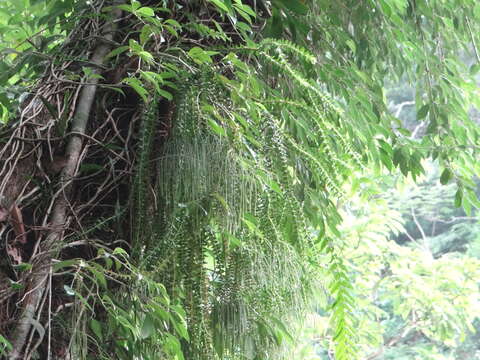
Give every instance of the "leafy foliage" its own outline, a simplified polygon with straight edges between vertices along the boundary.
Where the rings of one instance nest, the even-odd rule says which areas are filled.
[[[66,230],[59,248],[71,241],[76,229],[87,245],[73,282],[79,286],[64,288],[68,296],[77,296],[70,341],[63,351],[87,359],[92,343],[103,358],[153,357],[187,359],[281,359],[284,341],[292,338],[289,321],[301,314],[318,284],[318,274],[323,274],[332,329],[326,347],[334,349],[336,359],[354,359],[362,354],[363,339],[369,336],[379,343],[380,333],[369,334],[368,321],[358,309],[368,288],[355,274],[352,256],[357,254],[348,230],[342,227],[343,204],[348,200],[344,184],[352,184],[352,194],[369,197],[365,177],[354,179],[368,166],[378,171],[399,169],[405,176],[418,177],[424,172],[422,159],[436,157],[442,166],[441,183],[456,182],[456,202],[468,212],[478,204],[473,177],[478,174],[478,129],[466,114],[469,106],[478,104],[478,92],[472,77],[476,68],[467,69],[458,56],[458,48],[476,49],[480,13],[474,1],[387,1],[342,1],[335,5],[327,1],[135,1],[107,4],[93,1],[89,8],[76,8],[74,1],[35,1],[32,10],[47,17],[28,21],[28,33],[5,36],[7,42],[24,44],[25,62],[14,51],[0,65],[16,69],[0,79],[3,120],[15,113],[14,93],[21,76],[30,77],[46,71],[32,99],[32,109],[43,105],[46,125],[33,135],[40,142],[51,138],[50,129],[56,124],[61,139],[56,144],[46,140],[49,153],[64,151],[64,134],[72,131],[68,114],[76,105],[76,98],[57,96],[99,85],[105,95],[82,117],[94,119],[85,155],[95,171],[76,183],[76,203],[67,210],[76,223]],[[439,341],[466,332],[429,308],[435,322],[428,325],[422,302],[425,289],[438,294],[446,280],[439,276],[434,284],[427,277],[455,264],[447,258],[432,265],[432,258],[425,257],[417,266],[422,280],[409,299],[391,298],[397,317],[425,322],[423,332],[432,337],[441,326]],[[403,77],[416,78],[417,119],[428,122],[426,133],[421,139],[414,138],[388,110],[383,81]],[[99,64],[90,62],[84,49],[90,49],[110,11],[122,11],[124,16],[112,42],[116,45]],[[396,262],[402,249],[380,241],[378,257],[362,258],[361,267],[369,267],[371,278],[382,277],[379,261],[383,255],[394,261],[390,270],[409,282],[405,274],[416,257],[425,255],[409,249],[409,262]],[[109,249],[126,240],[131,251],[130,263],[124,260],[122,269],[99,265],[91,257],[92,248]],[[41,37],[33,32],[46,23],[45,34],[69,35],[63,44],[48,40],[41,52],[50,62],[38,68],[31,46]],[[29,0],[17,5],[9,2],[1,8],[28,15]],[[85,309],[96,316],[87,335],[80,335],[81,324],[86,324]],[[38,148],[23,156],[23,147],[16,159],[35,155],[32,164],[42,163]],[[450,318],[466,313],[477,300],[462,302],[463,311],[449,314]],[[132,181],[110,177],[134,172]],[[473,288],[463,268],[456,272]],[[368,315],[382,312],[374,306],[363,311]],[[131,285],[131,294],[117,297],[127,285]],[[365,232],[374,234],[388,231],[387,227]],[[96,215],[112,220],[97,224]],[[97,346],[104,341],[111,346],[104,349]],[[128,109],[118,115],[120,103]],[[99,196],[98,183],[107,194]],[[116,276],[123,277],[120,286],[116,285]],[[12,134],[12,144],[22,140]],[[121,220],[124,213],[130,213],[128,221]],[[76,37],[82,46],[71,45]],[[57,185],[63,190],[62,177]]]
[[[478,221],[467,217],[453,206],[454,188],[442,186],[432,164],[425,164],[431,176],[421,178],[418,184],[385,175],[382,182],[370,183],[370,187],[390,188],[390,193],[384,193],[382,198],[362,200],[351,193],[342,213],[343,222],[340,228],[346,247],[344,259],[355,289],[356,307],[353,311],[356,319],[355,326],[359,351],[365,359],[408,359],[414,357],[420,359],[452,359],[456,358],[477,359],[476,330],[478,323],[475,310],[480,299],[476,277],[480,267],[478,259],[466,249],[477,242]],[[314,359],[327,359],[328,340],[335,334],[324,324],[328,315],[324,310],[326,306],[319,306],[317,312],[308,316],[316,321],[309,324],[310,335],[303,334],[316,346],[304,342],[303,352],[312,349]],[[422,231],[413,229],[422,225],[424,233],[429,234],[432,229],[437,236],[422,238]],[[458,233],[458,224],[468,227],[472,232]],[[412,218],[412,207],[416,208],[416,218]],[[391,183],[393,179],[397,184],[397,190]]]

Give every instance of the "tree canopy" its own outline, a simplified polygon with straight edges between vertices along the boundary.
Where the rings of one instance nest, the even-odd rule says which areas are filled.
[[[479,70],[480,5],[474,0],[371,0],[366,1],[288,0],[155,0],[129,1],[11,0],[0,3],[0,144],[0,216],[3,259],[0,263],[0,349],[8,358],[231,359],[281,359],[292,336],[289,325],[303,315],[321,288],[331,336],[325,346],[334,351],[335,359],[355,359],[362,355],[364,318],[358,307],[370,289],[352,268],[352,257],[369,249],[368,237],[357,231],[363,240],[357,248],[345,223],[352,198],[373,202],[384,190],[373,187],[371,181],[390,171],[416,181],[425,174],[425,159],[434,159],[440,166],[439,182],[454,188],[453,202],[470,216],[479,203],[477,196],[479,126],[470,113],[480,106],[475,76]],[[392,112],[390,91],[396,83],[408,84],[415,109],[414,127]],[[380,241],[377,255],[393,258],[390,271],[405,274],[404,263],[394,261],[403,250]],[[450,266],[448,259],[436,269],[422,256],[416,265],[434,273]],[[369,252],[361,265],[377,275],[375,253]],[[476,286],[460,268],[456,269],[472,288]],[[441,284],[424,282],[433,293]],[[417,255],[413,250],[407,256],[414,263]],[[418,306],[413,295],[407,308]],[[406,300],[392,297],[395,305]]]

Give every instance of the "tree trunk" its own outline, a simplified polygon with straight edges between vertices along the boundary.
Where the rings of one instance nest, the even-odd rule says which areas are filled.
[[[99,77],[91,76],[83,78],[86,84],[75,84],[75,92],[79,95],[72,105],[73,115],[70,121],[70,131],[50,151],[58,154],[65,143],[65,150],[60,168],[60,174],[51,184],[57,190],[50,200],[50,205],[46,214],[42,217],[43,223],[30,224],[30,229],[39,228],[43,231],[29,235],[30,244],[20,244],[15,240],[11,243],[9,255],[20,254],[17,262],[28,262],[26,256],[30,255],[31,270],[20,275],[20,280],[24,285],[23,296],[19,296],[20,314],[11,332],[10,339],[13,347],[9,355],[9,359],[30,358],[32,349],[32,331],[37,331],[37,344],[41,344],[46,328],[52,323],[40,324],[44,296],[51,296],[51,272],[52,260],[56,259],[65,244],[64,239],[65,232],[72,215],[72,204],[73,184],[79,173],[84,152],[84,142],[89,119],[96,96]],[[27,190],[35,191],[31,183],[31,174],[45,171],[40,164],[45,158],[38,144],[51,135],[49,131],[59,119],[52,119],[43,107],[49,89],[48,82],[46,78],[40,85],[37,92],[23,110],[20,122],[12,132],[9,144],[2,150],[3,160],[2,201],[1,205],[3,209],[10,209],[14,206],[22,206],[21,201]],[[102,67],[105,57],[112,49],[113,40],[122,11],[114,7],[108,20],[97,29],[92,29],[99,39],[93,49],[89,65],[94,67],[94,75]],[[30,130],[31,125],[42,125],[47,131]],[[5,295],[0,299],[5,299],[12,294],[1,288]],[[42,174],[46,183],[51,181],[47,174]],[[59,101],[54,107],[67,106]],[[53,72],[62,70],[54,68]],[[61,82],[57,87],[62,88]]]

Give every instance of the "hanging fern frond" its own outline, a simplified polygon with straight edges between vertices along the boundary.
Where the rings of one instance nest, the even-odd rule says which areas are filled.
[[[191,341],[182,345],[187,358],[198,360],[221,358],[237,359],[274,358],[281,347],[279,338],[288,337],[288,321],[294,313],[301,314],[308,301],[308,294],[315,286],[311,267],[319,259],[307,249],[316,245],[319,221],[312,222],[306,209],[321,197],[324,203],[314,217],[325,219],[330,229],[334,229],[335,209],[331,201],[342,197],[341,183],[360,164],[358,151],[346,139],[354,131],[342,117],[342,112],[330,95],[295,68],[295,57],[313,64],[312,55],[287,41],[265,40],[261,46],[260,57],[276,68],[282,78],[292,80],[302,96],[279,100],[283,90],[277,86],[270,87],[255,78],[255,72],[244,63],[236,62],[241,68],[235,75],[249,74],[248,86],[220,76],[215,76],[207,69],[190,76],[179,89],[175,99],[176,109],[170,137],[163,146],[161,155],[156,164],[157,171],[154,186],[150,177],[138,194],[140,199],[145,188],[153,186],[158,207],[151,216],[153,225],[141,234],[152,238],[142,243],[152,245],[145,249],[144,267],[166,286],[171,296],[181,297]],[[331,276],[331,293],[335,298],[335,317],[331,320],[339,332],[338,353],[340,357],[347,343],[352,324],[346,314],[351,304],[346,274],[336,271]],[[140,164],[151,155],[140,155]],[[335,247],[330,250],[335,256]]]
[[[259,45],[263,48],[267,50],[273,49],[275,50],[280,49],[285,52],[292,54],[296,57],[304,60],[313,65],[317,63],[316,57],[312,53],[306,49],[302,47],[297,45],[286,39],[280,39],[266,38],[261,41]]]
[[[151,234],[150,223],[146,220],[153,212],[149,205],[147,205],[147,194],[151,185],[150,176],[151,178],[151,158],[153,141],[155,129],[158,124],[158,96],[154,96],[149,103],[145,105],[143,116],[141,119],[138,155],[137,164],[132,193],[133,195],[133,211],[131,215],[133,224],[133,251],[135,256],[139,256],[142,251],[142,246],[148,246]]]

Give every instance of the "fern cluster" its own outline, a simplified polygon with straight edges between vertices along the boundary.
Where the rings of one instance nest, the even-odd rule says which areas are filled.
[[[172,298],[180,298],[186,314],[190,340],[183,344],[184,354],[191,360],[222,359],[274,359],[289,333],[287,324],[291,313],[301,314],[315,281],[311,275],[319,257],[308,250],[316,246],[317,239],[326,236],[325,225],[317,219],[334,219],[336,210],[331,199],[342,197],[341,179],[358,165],[360,156],[347,139],[353,132],[341,118],[341,112],[333,99],[318,85],[311,82],[295,67],[298,61],[315,62],[315,58],[305,50],[285,41],[263,40],[259,56],[295,85],[292,91],[286,83],[269,84],[261,81],[254,69],[237,58],[234,62],[233,75],[223,76],[220,70],[203,69],[188,76],[175,97],[175,112],[171,136],[160,150],[161,156],[155,165],[156,175],[147,176],[151,154],[151,135],[155,125],[151,120],[156,101],[150,104],[144,120],[136,181],[136,237],[143,246],[143,266],[158,281],[164,284]],[[147,189],[153,189],[156,207],[148,206],[145,199]],[[332,286],[342,286],[346,274],[337,272]],[[247,86],[236,79],[244,79],[246,74],[250,77]],[[336,302],[343,312],[349,305]],[[291,91],[303,93],[299,97]],[[319,213],[311,214],[315,207]],[[336,285],[335,278],[343,282]]]

